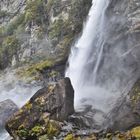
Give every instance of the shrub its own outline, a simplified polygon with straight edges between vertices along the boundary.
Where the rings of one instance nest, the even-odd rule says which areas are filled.
[[[24,24],[25,14],[20,14],[22,15],[17,16],[14,20],[9,23],[6,29],[6,34],[8,35],[12,35],[17,28],[21,25],[23,26]]]
[[[3,18],[4,18],[10,14],[6,11],[2,10],[0,10],[0,19]]]
[[[18,39],[14,36],[9,36],[4,38],[0,48],[0,69],[4,69],[5,68],[11,64],[12,58],[14,55],[17,55],[17,52],[20,46],[20,43]]]
[[[27,4],[25,11],[26,15],[25,16],[25,22],[29,22],[33,21],[36,22],[37,25],[41,25],[45,22],[46,18],[46,11],[45,4],[44,0],[35,0],[33,1],[28,1]]]
[[[2,45],[3,50],[8,50],[9,54],[14,55],[17,51],[20,46],[19,40],[14,36],[9,36],[5,38]]]

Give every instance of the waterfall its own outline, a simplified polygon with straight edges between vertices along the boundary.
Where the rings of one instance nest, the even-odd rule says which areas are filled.
[[[103,92],[103,94],[106,94],[106,91],[99,88],[100,87],[95,86],[96,77],[102,56],[104,44],[103,32],[102,25],[104,21],[104,15],[105,11],[108,1],[106,0],[93,0],[91,9],[90,10],[86,24],[84,28],[83,33],[79,39],[76,43],[72,48],[71,53],[69,60],[69,67],[66,72],[66,76],[70,77],[71,81],[75,90],[75,108],[77,108],[82,105],[81,99],[87,98],[91,98],[90,99],[86,101],[94,103],[93,98],[99,99],[100,100],[100,96],[104,96],[101,93],[97,95],[92,92]],[[92,55],[93,56],[95,60],[90,59],[88,55]],[[94,106],[97,105],[95,102]],[[97,109],[98,107],[101,109],[98,105]],[[101,102],[103,102],[102,101],[98,101]]]
[[[71,49],[71,53],[68,61],[69,65],[66,71],[66,77],[70,78],[75,91],[75,109],[78,110],[85,107],[87,105],[92,105],[93,108],[100,110],[107,114],[114,106],[117,102],[119,98],[126,95],[134,83],[137,79],[139,71],[138,60],[139,56],[135,52],[131,52],[132,49],[130,43],[130,38],[127,39],[123,33],[125,22],[125,16],[124,20],[117,18],[116,13],[112,13],[108,16],[106,12],[109,4],[109,0],[93,0],[91,9],[90,9],[89,13],[83,32],[81,36],[74,45]],[[117,23],[122,29],[122,34],[120,31],[116,31]]]

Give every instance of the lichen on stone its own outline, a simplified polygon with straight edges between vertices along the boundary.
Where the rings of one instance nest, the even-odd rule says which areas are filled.
[[[38,136],[42,135],[43,132],[44,134],[45,129],[46,128],[40,125],[38,125],[36,124],[30,131],[30,135],[33,136]]]

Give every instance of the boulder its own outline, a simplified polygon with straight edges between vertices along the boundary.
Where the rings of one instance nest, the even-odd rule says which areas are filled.
[[[61,127],[60,122],[68,119],[68,116],[74,113],[74,91],[69,78],[66,78],[61,80],[56,83],[53,83],[44,88],[39,90],[25,105],[8,120],[6,124],[6,129],[9,133],[14,139],[35,139],[41,135],[43,134],[47,134],[49,136],[48,137],[56,135],[59,131]]]
[[[17,111],[18,111],[18,107],[17,106],[14,102],[9,99],[8,99],[6,100],[5,100],[1,102],[0,103],[0,128],[3,127],[4,127],[6,120],[13,114]]]

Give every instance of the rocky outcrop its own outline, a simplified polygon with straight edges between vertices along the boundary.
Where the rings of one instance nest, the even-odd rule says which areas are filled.
[[[0,35],[1,37],[0,42],[0,46],[7,49],[0,51],[0,63],[1,69],[5,68],[12,65],[15,66],[19,66],[19,64],[37,63],[43,60],[47,60],[52,58],[55,59],[60,58],[64,59],[68,57],[69,51],[70,46],[77,36],[81,33],[84,19],[85,20],[91,5],[92,0],[64,0],[66,1],[60,0],[44,0],[40,1],[36,0],[14,0],[16,1],[10,0],[11,1],[6,0],[2,0],[0,4]],[[12,41],[13,45],[9,46],[9,45]],[[14,49],[9,49],[10,46]]]
[[[18,111],[18,108],[16,104],[14,103],[12,103],[14,102],[8,99],[7,100],[0,102],[0,129],[5,126],[5,123],[7,119],[17,111]]]
[[[77,135],[73,133],[69,133],[64,139],[65,140],[139,140],[140,136],[140,127],[136,127],[126,132],[120,132],[118,131],[114,133],[97,133],[93,132],[95,133],[89,132],[91,133],[86,133],[86,131],[82,132],[84,133],[81,132],[81,135],[79,132]]]
[[[133,87],[127,96],[121,100],[117,102],[117,103],[115,107],[110,113],[109,120],[106,125],[106,126],[109,125],[109,129],[112,131],[116,131],[119,130],[123,131],[128,130],[132,128],[140,125],[140,80],[138,80]]]
[[[32,97],[28,103],[24,106],[7,121],[6,125],[6,129],[12,137],[21,139],[37,139],[40,135],[47,134],[48,138],[54,136],[59,133],[61,127],[60,122],[68,119],[68,116],[74,113],[74,91],[68,78],[64,78],[66,79],[61,80],[57,83],[52,84],[48,85],[48,87],[41,89]]]

